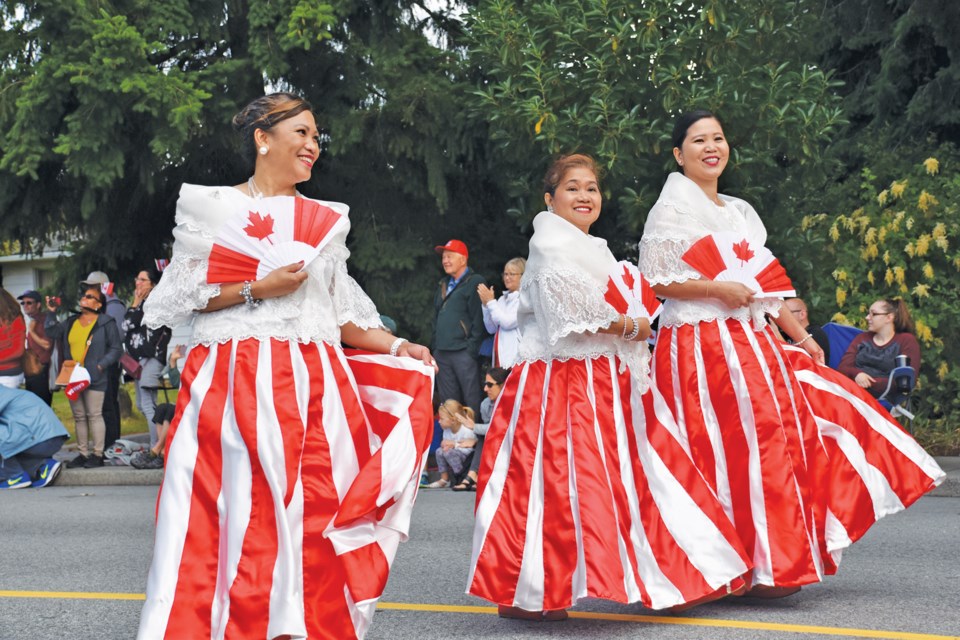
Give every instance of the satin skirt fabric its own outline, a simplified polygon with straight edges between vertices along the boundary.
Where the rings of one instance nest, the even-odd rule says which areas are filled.
[[[654,353],[653,379],[679,425],[678,438],[717,495],[754,564],[754,584],[792,586],[813,583],[836,571],[843,550],[881,516],[903,507],[933,487],[936,465],[877,403],[844,383],[837,372],[815,365],[803,350],[784,346],[769,328],[756,332],[747,321],[729,320],[661,328]],[[912,470],[906,472],[896,466],[909,459]],[[895,453],[899,446],[910,450],[908,456]],[[876,453],[864,456],[864,450],[876,446]]]
[[[178,638],[362,638],[367,629],[399,542],[406,538],[418,478],[430,438],[432,373],[411,359],[357,354],[348,357],[340,348],[324,344],[249,339],[193,348],[189,354],[168,443],[164,479],[158,500],[156,542],[138,638]]]
[[[486,437],[479,477],[472,559],[467,593],[501,604],[533,611],[569,608],[580,598],[593,597],[662,608],[690,601],[724,588],[751,568],[734,530],[713,495],[665,423],[673,420],[657,392],[638,393],[628,373],[618,373],[618,360],[604,356],[595,359],[521,363],[513,369],[500,396]]]

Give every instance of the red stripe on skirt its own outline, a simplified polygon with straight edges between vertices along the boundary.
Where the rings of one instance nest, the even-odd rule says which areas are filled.
[[[165,444],[164,459],[168,457],[171,444],[179,426],[183,411],[190,401],[193,383],[201,367],[209,355],[210,347],[205,345],[198,345],[189,351],[181,376],[181,384],[177,399],[174,416],[169,427]],[[158,495],[158,507],[159,505],[159,493]]]
[[[350,431],[360,468],[364,466],[371,457],[370,445],[366,422],[363,416],[363,410],[359,399],[353,390],[354,386],[351,375],[346,370],[345,363],[341,359],[342,353],[324,342],[323,346],[326,350],[334,377],[334,382],[341,391],[342,404],[346,415],[347,425]]]
[[[265,605],[269,603],[274,569],[276,564],[278,540],[274,498],[271,493],[259,455],[257,427],[258,414],[256,382],[260,342],[254,338],[237,342],[234,369],[234,410],[240,435],[248,452],[251,468],[251,508],[249,520],[244,536],[236,576],[229,590],[230,613],[225,634],[227,638],[251,637],[266,638],[269,616],[264,615]]]
[[[571,507],[568,429],[566,418],[566,393],[551,393],[547,400],[542,450],[543,488],[544,493],[543,524],[544,609],[554,609],[569,606],[573,577],[577,564],[575,527]],[[551,377],[551,385],[559,374],[558,367],[564,363],[554,362]],[[536,398],[535,403],[539,405],[542,398]]]
[[[299,407],[291,357],[291,349],[298,349],[298,344],[271,338],[271,349],[274,408],[279,423],[282,427],[282,436],[285,464],[286,486],[284,498],[284,507],[289,506],[300,472],[300,464],[303,448],[304,426]]]
[[[359,602],[379,598],[382,593],[388,578],[390,566],[378,542],[374,542],[341,555],[339,559],[342,563],[348,579],[349,590],[355,602]]]
[[[663,327],[658,330],[651,366],[653,382],[657,384],[661,394],[671,414],[677,419],[678,415],[677,405],[678,399],[674,397],[673,384],[673,363],[670,356],[671,344],[675,331],[674,327]]]
[[[211,633],[211,613],[219,562],[219,514],[217,505],[222,479],[221,427],[229,382],[230,344],[217,347],[212,385],[204,397],[199,412],[197,428],[198,451],[193,476],[188,526],[183,548],[175,593],[164,637],[173,640],[181,638],[185,628],[196,637],[209,637]]]
[[[624,572],[618,544],[620,518],[629,521],[629,512],[617,514],[614,510],[616,488],[603,471],[610,472],[610,466],[617,458],[615,451],[611,452],[609,442],[617,443],[612,414],[612,386],[606,357],[591,361],[593,377],[592,387],[595,394],[595,406],[586,393],[590,385],[587,379],[587,363],[581,360],[570,360],[559,364],[563,375],[556,375],[551,382],[551,396],[558,395],[566,401],[566,418],[571,426],[582,532],[588,592],[592,596],[620,601],[627,599],[624,587]],[[607,467],[602,463],[600,450],[602,445],[607,456]],[[594,425],[595,421],[600,424],[599,442]],[[548,424],[561,416],[552,417],[548,415],[546,419]],[[619,469],[615,469],[613,478],[619,479]]]
[[[527,376],[522,398],[517,396],[515,387],[503,391],[488,432],[489,444],[485,442],[478,494],[478,501],[485,487],[483,480],[492,473],[495,460],[502,445],[516,402],[522,402],[513,439],[513,446],[499,506],[489,528],[477,561],[477,566],[498,567],[497,571],[477,570],[470,591],[499,604],[513,605],[522,561],[529,502],[529,495],[540,425],[540,404],[547,365],[540,361],[524,364]]]
[[[683,408],[683,417],[688,438],[691,455],[697,467],[711,487],[715,490],[717,486],[716,469],[716,459],[710,435],[707,429],[703,411],[703,406],[707,399],[701,398],[696,359],[692,357],[680,357],[675,364],[675,374],[679,380],[679,392],[685,400]],[[676,329],[679,345],[694,345],[696,331],[693,325],[683,325]],[[712,370],[706,369],[705,373],[708,377]]]
[[[303,572],[305,619],[309,638],[340,640],[356,637],[344,595],[345,573],[342,564],[335,554],[332,543],[321,535],[338,509],[339,499],[333,479],[331,454],[324,428],[343,428],[342,425],[325,425],[323,411],[324,385],[330,383],[323,376],[323,359],[318,350],[327,346],[310,343],[300,347],[307,369],[311,374],[310,393],[301,471],[304,499],[303,536],[303,567],[321,568]]]

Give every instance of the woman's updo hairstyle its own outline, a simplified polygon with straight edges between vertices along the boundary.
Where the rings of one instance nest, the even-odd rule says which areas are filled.
[[[588,155],[582,154],[572,154],[559,157],[549,168],[545,174],[543,183],[544,193],[548,193],[553,197],[557,187],[567,172],[571,169],[579,167],[586,168],[596,175],[598,182],[601,177],[599,169],[594,159]]]
[[[896,298],[894,299],[886,299],[882,300],[889,313],[893,313],[893,323],[895,332],[900,333],[906,333],[915,334],[915,326],[906,304],[902,298]]]
[[[232,124],[235,130],[240,134],[242,141],[242,152],[244,157],[249,163],[251,167],[255,165],[257,154],[254,132],[258,129],[269,131],[278,123],[306,111],[312,111],[312,107],[309,102],[298,96],[287,92],[278,92],[259,97],[252,101],[233,117]]]

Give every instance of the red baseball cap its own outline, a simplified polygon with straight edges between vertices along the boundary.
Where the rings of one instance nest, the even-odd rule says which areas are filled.
[[[451,239],[444,245],[436,246],[434,251],[438,254],[441,254],[445,251],[451,251],[462,255],[466,258],[468,258],[468,250],[466,244],[459,240],[455,239]]]

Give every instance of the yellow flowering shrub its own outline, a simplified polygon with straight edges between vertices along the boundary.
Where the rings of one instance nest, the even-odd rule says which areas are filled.
[[[903,297],[911,312],[922,353],[918,415],[929,424],[960,424],[960,367],[952,363],[960,363],[960,152],[946,144],[924,160],[916,160],[911,167],[891,155],[882,178],[866,168],[860,177],[824,196],[834,209],[830,215],[805,216],[796,223],[817,253],[805,281],[793,281],[812,309],[812,316],[867,328],[863,310],[877,299]]]

